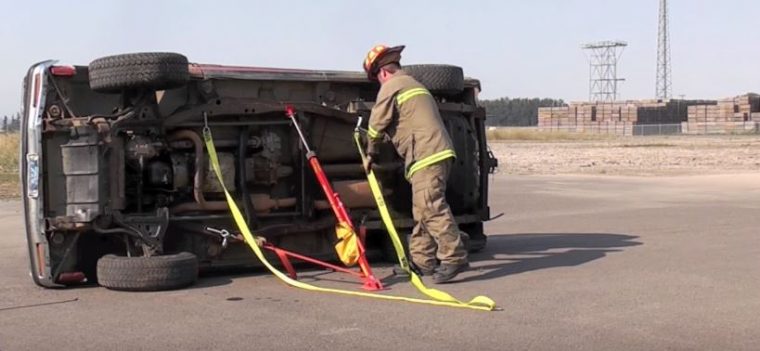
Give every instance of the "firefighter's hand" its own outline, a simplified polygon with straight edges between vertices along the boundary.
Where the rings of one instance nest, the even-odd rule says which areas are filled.
[[[368,155],[365,159],[363,163],[364,169],[367,174],[369,174],[372,170],[372,168],[374,164],[372,155]]]
[[[267,242],[266,238],[258,236],[257,236],[255,237],[254,238],[255,242],[257,246],[262,247],[267,243]]]

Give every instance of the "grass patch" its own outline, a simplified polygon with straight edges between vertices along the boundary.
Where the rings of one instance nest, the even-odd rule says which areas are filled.
[[[633,148],[637,148],[656,147],[674,147],[678,146],[674,144],[662,143],[647,143],[645,144],[625,144],[621,145],[622,147]]]
[[[20,137],[18,133],[11,133],[9,134],[0,134],[0,173],[17,173],[18,171],[19,159],[18,161],[19,151],[18,149]]]
[[[605,140],[615,139],[615,136],[602,134],[579,133],[560,131],[542,131],[531,128],[495,128],[486,131],[487,139],[493,141],[582,141]]]
[[[0,134],[0,198],[19,197],[19,186],[18,182],[19,178],[19,162],[18,158],[19,154],[19,145],[20,135],[17,133],[12,133],[8,134]]]

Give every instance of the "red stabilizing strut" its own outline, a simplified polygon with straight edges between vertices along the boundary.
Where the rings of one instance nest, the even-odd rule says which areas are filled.
[[[349,225],[350,229],[355,233],[355,228],[340,198],[338,193],[334,191],[327,178],[317,158],[311,151],[309,157],[309,162],[333,210],[338,221]],[[358,264],[365,276],[363,288],[369,290],[382,290],[382,285],[380,282],[373,274],[370,266],[366,258],[364,246],[361,240],[357,240],[359,255]]]
[[[283,266],[286,270],[291,278],[295,280],[297,279],[297,274],[294,268],[289,259],[286,251],[278,248],[273,245],[269,244],[265,244],[263,247],[272,251],[276,253],[281,262]]]
[[[296,279],[297,276],[293,267],[293,266],[289,260],[290,257],[327,268],[334,271],[341,272],[356,276],[364,279],[363,273],[358,272],[306,256],[280,248],[266,242],[262,247],[276,253],[280,259],[291,278]]]
[[[286,106],[286,114],[292,121],[307,152],[306,156],[313,171],[339,223],[346,223],[355,234],[355,228],[338,194],[333,189],[315,153],[309,147],[300,129],[295,117],[295,109],[291,106]],[[367,290],[379,290],[383,289],[381,282],[373,274],[365,255],[365,251],[362,240],[357,240],[359,255],[358,263],[362,272],[363,288]]]

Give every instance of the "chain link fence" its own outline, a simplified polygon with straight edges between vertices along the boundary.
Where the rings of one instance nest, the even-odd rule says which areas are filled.
[[[676,124],[647,124],[633,125],[633,136],[639,136],[662,135],[673,135],[682,134],[682,123]]]

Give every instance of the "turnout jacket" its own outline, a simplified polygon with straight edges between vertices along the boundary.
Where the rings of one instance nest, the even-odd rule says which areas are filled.
[[[400,70],[389,80],[382,85],[370,114],[368,133],[370,140],[370,151],[374,150],[373,144],[381,140],[384,134],[388,135],[400,156],[405,159],[405,175],[407,179],[411,179],[415,172],[431,165],[447,159],[456,157],[451,139],[442,120],[436,101],[427,89],[404,71]]]

